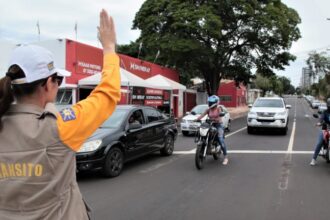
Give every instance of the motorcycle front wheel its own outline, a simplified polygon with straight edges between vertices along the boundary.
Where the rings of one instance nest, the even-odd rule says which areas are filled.
[[[221,154],[221,150],[217,151],[219,152],[213,154],[213,156],[214,160],[218,160],[220,158]]]
[[[204,165],[204,161],[205,159],[203,154],[204,152],[204,147],[202,145],[198,145],[196,151],[195,158],[195,162],[196,168],[200,170],[201,169],[203,169]]]

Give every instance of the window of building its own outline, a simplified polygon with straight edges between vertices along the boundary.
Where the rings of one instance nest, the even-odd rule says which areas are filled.
[[[231,102],[232,100],[232,96],[219,96],[222,103],[223,102]]]

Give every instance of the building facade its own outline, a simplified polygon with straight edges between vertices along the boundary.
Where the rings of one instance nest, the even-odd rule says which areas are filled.
[[[242,84],[239,84],[239,86],[236,86],[236,84],[234,80],[221,80],[220,87],[218,90],[218,95],[220,98],[220,103],[227,107],[233,107],[233,108],[247,105],[247,91],[246,87]]]
[[[72,104],[88,96],[95,85],[79,85],[79,80],[99,74],[102,70],[103,60],[103,49],[88,45],[68,39],[55,39],[53,40],[41,41],[32,44],[41,46],[51,51],[54,56],[54,62],[57,67],[71,72],[71,76],[65,79],[58,93],[57,102],[61,104]],[[185,87],[181,86],[179,89],[170,87],[171,85],[161,87],[157,84],[142,87],[134,89],[129,83],[122,86],[122,104],[128,104],[133,103],[133,99],[137,104],[137,95],[133,92],[140,92],[145,94],[138,97],[144,100],[138,100],[139,103],[152,106],[157,108],[164,109],[168,112],[175,112],[175,117],[181,117],[184,112],[184,93]],[[153,77],[159,75],[167,78],[171,81],[179,82],[179,73],[172,69],[166,68],[150,62],[145,61],[124,55],[119,54],[120,60],[120,67],[125,70],[145,80]],[[12,51],[17,45],[6,42],[0,43],[2,62],[0,63],[1,71],[5,71],[9,62],[9,58]],[[4,76],[5,72],[0,75]]]

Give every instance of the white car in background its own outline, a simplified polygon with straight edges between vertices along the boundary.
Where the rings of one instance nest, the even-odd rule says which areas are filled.
[[[250,109],[247,118],[247,132],[250,134],[258,128],[273,128],[280,129],[285,136],[288,130],[289,112],[291,105],[286,105],[283,98],[277,97],[261,97],[256,100],[253,105],[249,105]]]
[[[315,99],[311,102],[311,106],[313,109],[317,109],[321,103],[319,100]]]
[[[191,111],[186,113],[186,116],[183,117],[180,126],[181,124],[181,130],[183,135],[186,136],[190,134],[188,133],[193,133],[197,131],[199,126],[200,126],[200,122],[194,122],[195,118],[196,119],[208,109],[208,105],[204,104],[206,105],[198,105],[194,107]],[[225,114],[222,118],[223,123],[226,130],[230,131],[231,120],[230,115],[228,111],[225,106],[221,105],[220,106],[222,107],[223,111]],[[203,122],[207,119],[207,115],[200,120]]]
[[[327,110],[327,106],[326,103],[320,103],[320,105],[318,107],[318,112],[320,115],[323,111]]]

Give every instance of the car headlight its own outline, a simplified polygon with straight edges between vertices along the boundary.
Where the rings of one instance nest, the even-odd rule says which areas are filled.
[[[78,152],[91,152],[96,150],[101,146],[102,142],[101,140],[94,140],[92,141],[91,141],[84,143]]]
[[[275,114],[278,116],[285,116],[286,115],[286,111],[282,111],[284,112],[279,112]]]
[[[255,112],[249,112],[248,115],[248,117],[257,117],[257,113]]]

